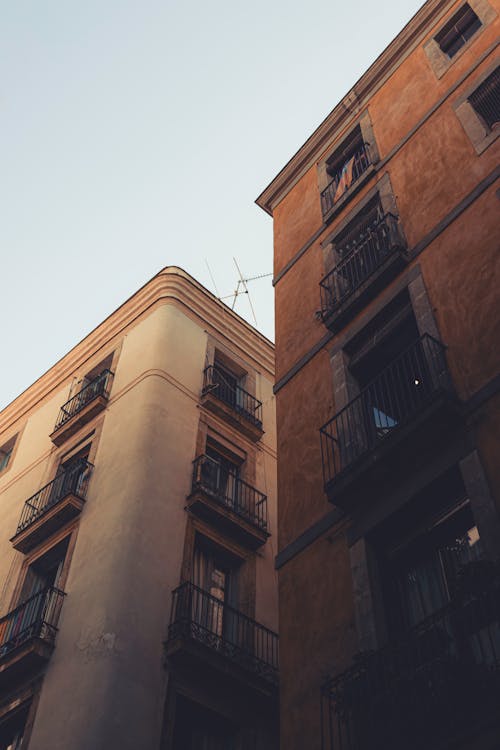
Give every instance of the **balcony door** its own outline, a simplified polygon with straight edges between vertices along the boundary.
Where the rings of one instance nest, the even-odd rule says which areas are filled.
[[[206,454],[210,460],[203,464],[203,481],[209,488],[214,493],[229,506],[236,509],[238,505],[239,471],[239,466],[213,448],[207,445]]]
[[[68,547],[69,543],[69,537],[60,542],[35,561],[28,567],[21,591],[20,602],[24,601],[40,591],[50,587],[58,588],[62,575]]]
[[[58,588],[63,572],[69,541],[69,536],[32,563],[27,569],[15,611],[0,636],[0,645],[11,643],[16,639],[20,642],[35,635],[43,635],[44,623],[53,620],[54,609],[60,605],[60,599],[51,595],[53,588]]]
[[[394,614],[405,629],[412,628],[448,604],[456,590],[461,569],[468,564],[483,559],[483,554],[479,533],[473,519],[468,502],[435,522],[433,526],[396,552],[391,562],[393,581],[393,593],[396,610]]]
[[[78,496],[82,490],[88,477],[89,468],[87,463],[90,447],[89,445],[85,449],[67,459],[61,460],[50,490],[49,505],[58,501],[71,492]]]
[[[195,590],[194,617],[199,625],[211,636],[222,641],[232,641],[235,630],[235,622],[236,618],[233,610],[237,605],[237,568],[223,552],[217,548],[199,541],[195,548],[193,564],[193,582],[200,593]]]
[[[228,720],[201,706],[179,695],[176,701],[176,708],[174,724],[173,750],[236,750],[236,728]]]
[[[353,371],[361,392],[358,406],[353,411],[357,418],[356,422],[363,422],[363,428],[359,433],[360,447],[372,445],[388,435],[422,404],[429,390],[429,371],[424,349],[418,346],[411,347],[420,338],[414,315],[410,314],[386,336],[383,331],[373,331],[372,341],[381,340],[378,345],[370,347],[364,356],[356,362]]]
[[[24,705],[22,708],[8,714],[6,718],[0,721],[0,750],[21,750],[22,742],[29,709],[29,706]]]

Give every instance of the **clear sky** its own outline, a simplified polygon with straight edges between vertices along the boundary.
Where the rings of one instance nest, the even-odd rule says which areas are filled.
[[[246,278],[272,271],[272,221],[253,201],[422,4],[419,0],[289,1],[181,0],[2,0],[0,29],[1,79],[0,285],[2,326],[2,363],[0,369],[0,409],[11,401],[162,267],[178,264],[219,296],[229,295],[237,285],[236,258]],[[260,331],[273,339],[273,292],[270,277],[248,284]],[[238,298],[235,309],[253,323],[247,297]],[[217,293],[207,268],[207,261],[215,280]]]

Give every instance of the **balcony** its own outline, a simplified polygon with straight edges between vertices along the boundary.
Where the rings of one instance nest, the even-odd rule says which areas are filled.
[[[389,213],[378,218],[367,227],[352,241],[342,248],[343,259],[320,281],[321,303],[321,313],[323,321],[328,328],[334,332],[338,330],[347,322],[395,276],[407,262],[405,244],[400,231],[397,217]]]
[[[210,522],[236,540],[253,550],[264,544],[268,536],[267,497],[250,485],[242,480],[234,473],[224,468],[219,462],[208,456],[202,455],[195,460],[193,466],[193,476],[191,493],[188,498],[187,508],[196,515]]]
[[[93,465],[82,459],[73,462],[64,470],[58,473],[54,479],[26,501],[19,522],[15,535],[11,539],[14,548],[24,553],[28,552],[38,544],[80,513],[84,505],[87,488]]]
[[[322,456],[325,490],[332,502],[346,510],[345,490],[349,489],[352,496],[355,483],[358,499],[364,490],[370,491],[375,477],[383,481],[389,476],[393,482],[397,471],[405,471],[405,465],[414,466],[415,462],[432,442],[438,440],[459,418],[459,407],[451,385],[446,363],[444,345],[426,333],[400,354],[365,388],[327,423],[320,430]]]
[[[59,446],[106,407],[113,373],[106,369],[90,382],[62,406],[53,432],[50,437],[55,445]]]
[[[166,647],[167,657],[179,663],[183,663],[198,673],[202,665],[212,671],[238,681],[267,694],[275,694],[278,682],[278,638],[277,634],[193,584],[186,581],[173,591],[171,616]]]
[[[333,215],[335,209],[344,203],[344,196],[353,195],[362,183],[360,179],[370,166],[370,158],[367,148],[360,135],[347,151],[342,158],[335,160],[335,164],[329,171],[333,178],[321,193],[321,207],[324,221]]]
[[[204,371],[204,377],[201,401],[203,405],[236,427],[248,437],[254,441],[259,440],[263,436],[262,421],[262,403],[234,382],[234,378],[227,377],[223,370],[215,366],[208,366]]]
[[[462,594],[445,607],[408,632],[396,643],[380,650],[359,655],[353,666],[326,683],[323,689],[323,750],[397,750],[404,748],[410,750],[444,750],[452,747],[460,750],[498,746],[500,687],[500,584],[498,579],[490,584]]]
[[[0,688],[13,686],[16,680],[35,674],[43,664],[47,662],[53,650],[59,616],[65,594],[56,588],[48,587],[38,592],[0,619]]]

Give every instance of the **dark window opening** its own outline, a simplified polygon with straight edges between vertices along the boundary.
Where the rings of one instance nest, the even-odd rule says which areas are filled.
[[[477,113],[484,121],[488,129],[491,130],[500,124],[500,65],[485,79],[469,98],[469,102]]]
[[[35,560],[28,568],[21,592],[20,598],[20,602],[25,601],[39,592],[45,589],[52,588],[59,588],[60,583],[69,543],[69,536],[68,536],[49,550],[43,555]]]
[[[29,710],[29,706],[24,705],[23,707],[8,714],[6,718],[0,721],[0,750],[20,750]]]
[[[378,533],[377,544],[380,550],[381,568],[389,633],[393,635],[414,627],[447,605],[457,593],[461,574],[465,566],[483,559],[483,552],[479,534],[461,478],[457,469],[453,469],[437,480],[408,505],[392,517]]]
[[[335,237],[335,251],[339,258],[344,258],[357,248],[360,243],[371,230],[376,227],[382,216],[382,210],[378,196],[373,200],[347,225],[347,227]]]
[[[466,3],[450,20],[435,37],[436,41],[443,52],[451,58],[455,55],[476,32],[482,25],[480,20],[471,7]]]
[[[239,597],[238,584],[238,568],[241,561],[237,561],[231,553],[212,543],[204,537],[198,535],[196,543],[193,560],[193,570],[192,581],[195,587],[193,593],[193,614],[195,622],[202,628],[223,641],[239,643],[239,620],[237,610]]]
[[[326,171],[331,180],[321,195],[323,215],[327,213],[340,199],[367,169],[370,164],[370,158],[362,135],[361,128],[358,126],[332,155],[326,162]]]
[[[238,564],[233,555],[222,548],[212,543],[204,537],[197,536],[193,562],[193,583],[221,602],[236,607],[238,603]]]
[[[17,435],[13,436],[13,437],[0,447],[0,473],[7,468],[11,459],[12,454],[16,443]]]
[[[226,367],[216,360],[215,359],[213,371],[213,384],[218,387],[218,396],[229,405],[236,407],[239,400],[238,396],[240,391],[238,387],[240,385],[238,377]]]
[[[403,319],[389,334],[382,338],[378,344],[367,351],[360,361],[351,367],[363,396],[361,406],[364,413],[365,428],[374,433],[378,439],[384,437],[406,417],[408,404],[414,407],[426,393],[429,374],[424,350],[420,347],[413,348],[409,356],[405,356],[405,352],[419,339],[419,332],[413,314]]]
[[[174,730],[173,750],[236,750],[236,729],[230,721],[199,705],[181,696],[177,696]]]
[[[238,504],[238,494],[240,469],[239,465],[232,461],[209,444],[207,445],[205,453],[209,460],[205,461],[202,466],[202,481],[205,486],[228,503],[233,506]]]

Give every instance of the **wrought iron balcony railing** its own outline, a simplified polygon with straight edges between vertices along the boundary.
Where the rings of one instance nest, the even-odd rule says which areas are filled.
[[[324,216],[327,214],[350,187],[368,168],[370,164],[370,159],[365,143],[361,142],[353,150],[334,174],[333,178],[327,186],[321,193],[321,202],[322,212]]]
[[[169,641],[178,638],[188,638],[203,644],[238,665],[273,683],[278,682],[278,635],[272,631],[190,582],[182,583],[173,593],[171,616],[168,634]]]
[[[32,638],[40,638],[52,644],[55,637],[60,612],[65,594],[57,588],[49,587],[39,591],[6,615],[0,619],[0,659]]]
[[[320,429],[324,480],[326,485],[365,454],[393,434],[402,426],[410,422],[440,394],[451,387],[446,362],[444,345],[426,333],[405,350],[382,371],[379,375],[350,402]]]
[[[93,465],[83,459],[78,459],[73,462],[65,469],[59,472],[53,480],[42,488],[25,502],[16,531],[16,535],[23,531],[70,493],[84,500],[86,494],[88,483]]]
[[[203,395],[209,392],[214,393],[217,398],[229,406],[236,412],[240,414],[259,428],[262,426],[262,403],[249,393],[238,385],[233,382],[226,374],[223,370],[215,366],[209,366],[204,369]]]
[[[95,398],[99,396],[108,397],[110,385],[113,374],[109,369],[104,369],[99,375],[65,403],[61,408],[54,429],[56,430],[62,426],[70,419],[77,414],[88,404]]]
[[[323,689],[322,711],[323,721],[323,750],[372,750],[377,747],[392,750],[452,746],[439,743],[453,738],[455,733],[469,732],[478,724],[498,717],[498,702],[500,698],[500,586],[498,581],[455,600],[411,630],[394,645],[358,656],[353,666],[326,683]]]
[[[235,513],[265,531],[268,525],[267,514],[267,497],[249,484],[240,479],[237,475],[229,470],[218,461],[206,455],[202,455],[194,460],[192,492],[199,490],[207,493]]]
[[[367,227],[363,231],[356,240],[342,248],[344,257],[320,282],[321,302],[321,308],[323,319],[331,314],[357,290],[386,260],[390,255],[404,247],[398,227],[398,218],[389,212],[382,216],[377,218]]]

